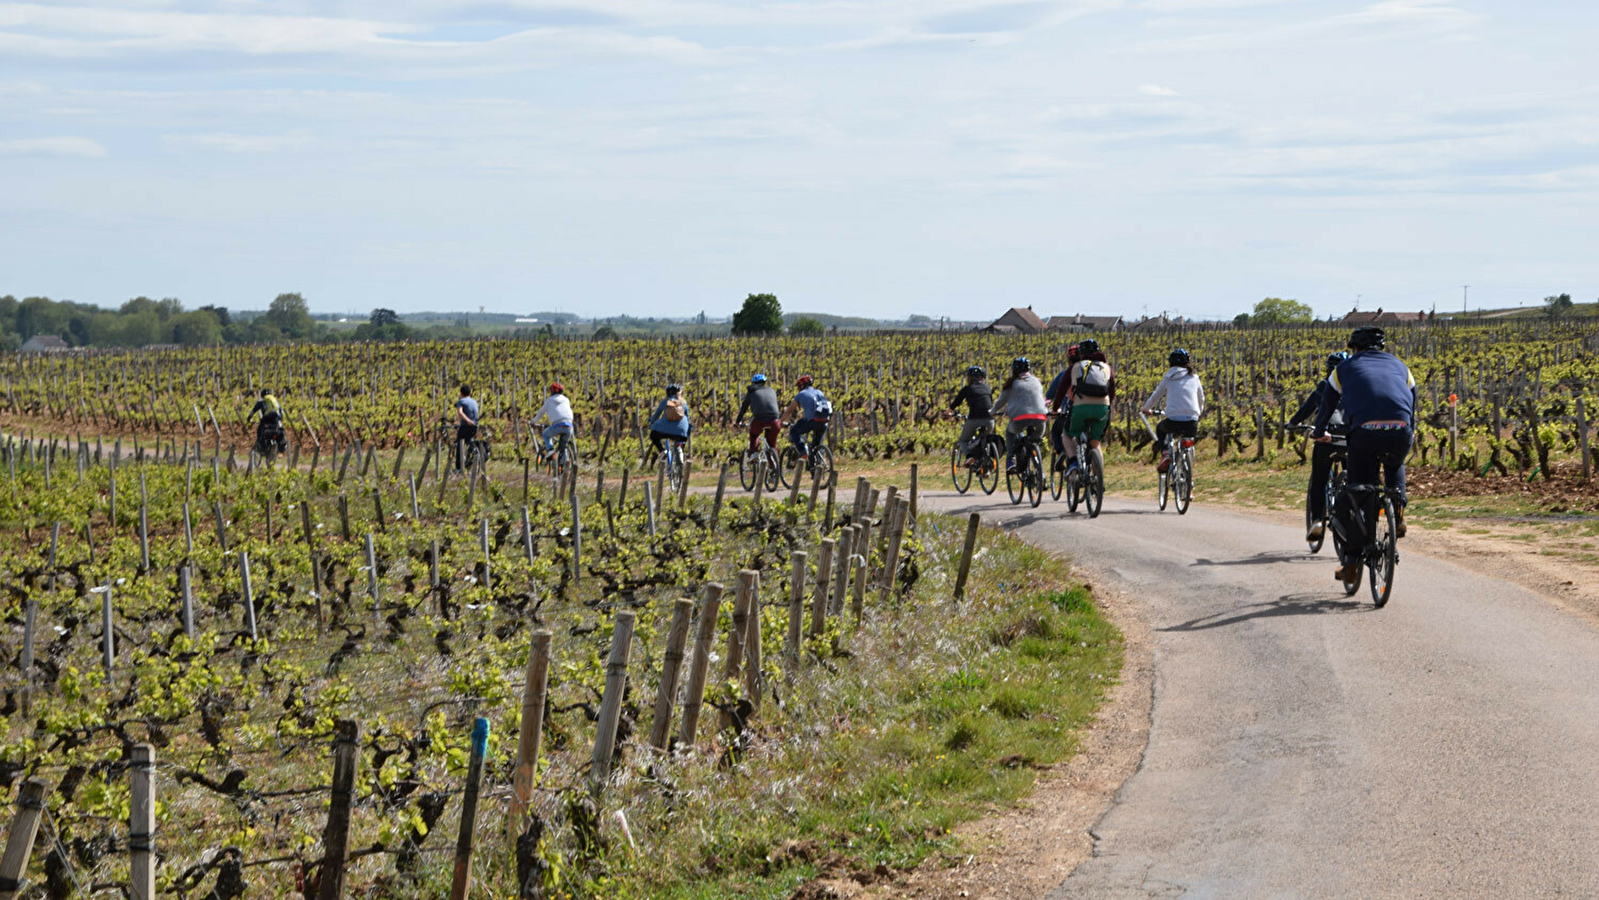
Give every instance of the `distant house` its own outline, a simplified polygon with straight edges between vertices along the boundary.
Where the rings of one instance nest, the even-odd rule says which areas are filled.
[[[71,351],[71,347],[65,340],[56,335],[35,335],[22,344],[19,350],[23,352],[36,353],[53,353]]]
[[[1135,322],[1126,323],[1124,327],[1128,333],[1156,333],[1186,324],[1186,320],[1180,317],[1170,318],[1163,314],[1153,317],[1145,317]]]
[[[1366,311],[1352,310],[1343,317],[1340,323],[1350,326],[1373,325],[1379,326],[1423,323],[1428,321],[1428,314],[1424,312],[1401,312],[1385,311],[1380,307],[1374,311]]]
[[[995,333],[1007,333],[1036,334],[1044,332],[1047,328],[1045,323],[1030,307],[1017,307],[1009,310],[983,330]]]
[[[1123,318],[1119,316],[1088,316],[1078,314],[1070,316],[1052,316],[1048,321],[1048,331],[1073,332],[1088,331],[1097,332],[1109,332],[1120,331],[1123,326]]]

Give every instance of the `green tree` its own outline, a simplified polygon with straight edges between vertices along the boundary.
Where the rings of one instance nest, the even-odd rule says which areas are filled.
[[[1255,304],[1250,319],[1250,324],[1261,325],[1305,324],[1313,321],[1314,313],[1311,307],[1296,300],[1271,297],[1267,297]]]
[[[616,339],[618,336],[614,328],[609,324],[605,324],[598,327],[592,334],[591,339],[595,341],[602,341]]]
[[[1233,324],[1237,327],[1246,327],[1251,324],[1251,314],[1247,312],[1242,312],[1233,318]]]
[[[207,346],[219,343],[222,339],[222,324],[214,313],[208,310],[202,309],[176,315],[171,320],[173,342],[187,346]]]
[[[277,296],[272,302],[264,318],[280,332],[283,337],[294,340],[306,339],[312,336],[315,326],[309,312],[308,305],[300,293],[285,293]]]
[[[732,317],[732,333],[739,335],[760,335],[781,334],[783,326],[781,305],[775,295],[767,293],[748,295],[740,311]]]
[[[811,336],[821,336],[825,334],[826,328],[820,320],[810,316],[803,316],[794,320],[789,326],[790,335]]]
[[[1544,298],[1545,308],[1545,314],[1551,318],[1561,318],[1570,314],[1574,306],[1573,301],[1569,293],[1563,293],[1559,295],[1552,295]]]
[[[380,328],[386,326],[399,325],[401,320],[399,316],[393,309],[377,308],[372,310],[369,319],[369,323],[373,326]]]

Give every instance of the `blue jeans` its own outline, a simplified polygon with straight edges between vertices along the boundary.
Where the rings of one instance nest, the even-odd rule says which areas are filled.
[[[553,452],[555,436],[564,433],[570,435],[574,433],[573,423],[568,422],[562,422],[549,425],[543,429],[542,434],[544,448],[546,452]]]
[[[790,439],[794,447],[803,455],[808,455],[809,449],[818,444],[824,439],[828,425],[827,421],[801,419],[792,425],[789,432]],[[808,446],[804,439],[806,435],[813,433],[817,435],[814,441]]]

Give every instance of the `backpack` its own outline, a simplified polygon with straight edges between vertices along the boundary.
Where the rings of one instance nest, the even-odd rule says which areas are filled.
[[[676,398],[672,398],[665,401],[663,416],[668,422],[678,422],[684,419],[684,411],[682,401]]]
[[[1094,360],[1084,362],[1082,374],[1074,385],[1076,394],[1086,397],[1100,398],[1109,396],[1109,368],[1106,363]]]
[[[830,401],[824,396],[818,398],[815,404],[815,409],[814,418],[818,420],[825,420],[831,417],[832,407]]]

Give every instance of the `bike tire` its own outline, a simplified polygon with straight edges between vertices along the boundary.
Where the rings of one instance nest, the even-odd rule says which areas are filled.
[[[950,472],[954,488],[960,494],[964,495],[970,489],[972,478],[972,468],[966,465],[965,456],[957,444],[951,450]]]
[[[1031,507],[1036,508],[1040,505],[1044,491],[1042,461],[1038,450],[1034,448],[1030,450],[1027,462],[1026,479],[1026,487]]]
[[[1164,511],[1167,507],[1169,502],[1170,484],[1170,466],[1168,466],[1168,472],[1157,472],[1157,495],[1158,509]]]
[[[811,455],[811,464],[810,469],[823,485],[830,483],[834,472],[832,452],[824,442],[814,448]]]
[[[986,495],[992,495],[997,488],[1000,474],[995,449],[991,442],[985,439],[979,448],[976,460],[978,467],[977,477],[980,487]]]
[[[1102,453],[1099,449],[1095,448],[1089,450],[1088,459],[1089,470],[1084,487],[1089,518],[1097,518],[1103,508],[1104,490],[1104,483]]]
[[[1007,490],[1012,505],[1018,505],[1025,496],[1025,486],[1021,470],[1011,471],[1007,468],[1005,479]]]
[[[1397,565],[1397,539],[1396,522],[1397,516],[1391,497],[1383,496],[1379,510],[1380,521],[1375,530],[1376,545],[1368,552],[1369,587],[1375,608],[1382,609],[1391,598],[1393,582]]]
[[[782,483],[780,462],[775,452],[768,447],[766,459],[765,488],[767,493],[773,493],[777,491]]]
[[[794,471],[798,462],[798,452],[791,446],[786,446],[778,456],[779,463],[778,468],[779,482],[784,489],[792,488],[794,480],[798,477]]]
[[[1341,581],[1345,596],[1352,596],[1359,590],[1361,583],[1361,572],[1364,566],[1356,566],[1353,581]],[[1341,566],[1344,556],[1344,542],[1337,532],[1332,532],[1332,542],[1336,556]]]
[[[1192,494],[1192,479],[1193,475],[1191,451],[1183,451],[1178,454],[1173,464],[1177,471],[1173,486],[1177,510],[1180,515],[1186,514],[1190,506]]]
[[[1059,465],[1063,462],[1058,458],[1052,457],[1049,468],[1049,475],[1048,480],[1051,499],[1059,502],[1065,487],[1065,480],[1064,471]]]
[[[1323,533],[1322,537],[1314,540],[1307,538],[1307,542],[1310,554],[1318,554],[1325,542],[1326,532],[1329,530],[1327,522],[1323,521]],[[1306,520],[1306,532],[1308,537],[1310,529],[1317,521],[1312,515],[1308,507],[1305,512]]]
[[[739,473],[740,483],[743,489],[747,492],[754,490],[757,473],[757,469],[749,452],[739,454]]]

